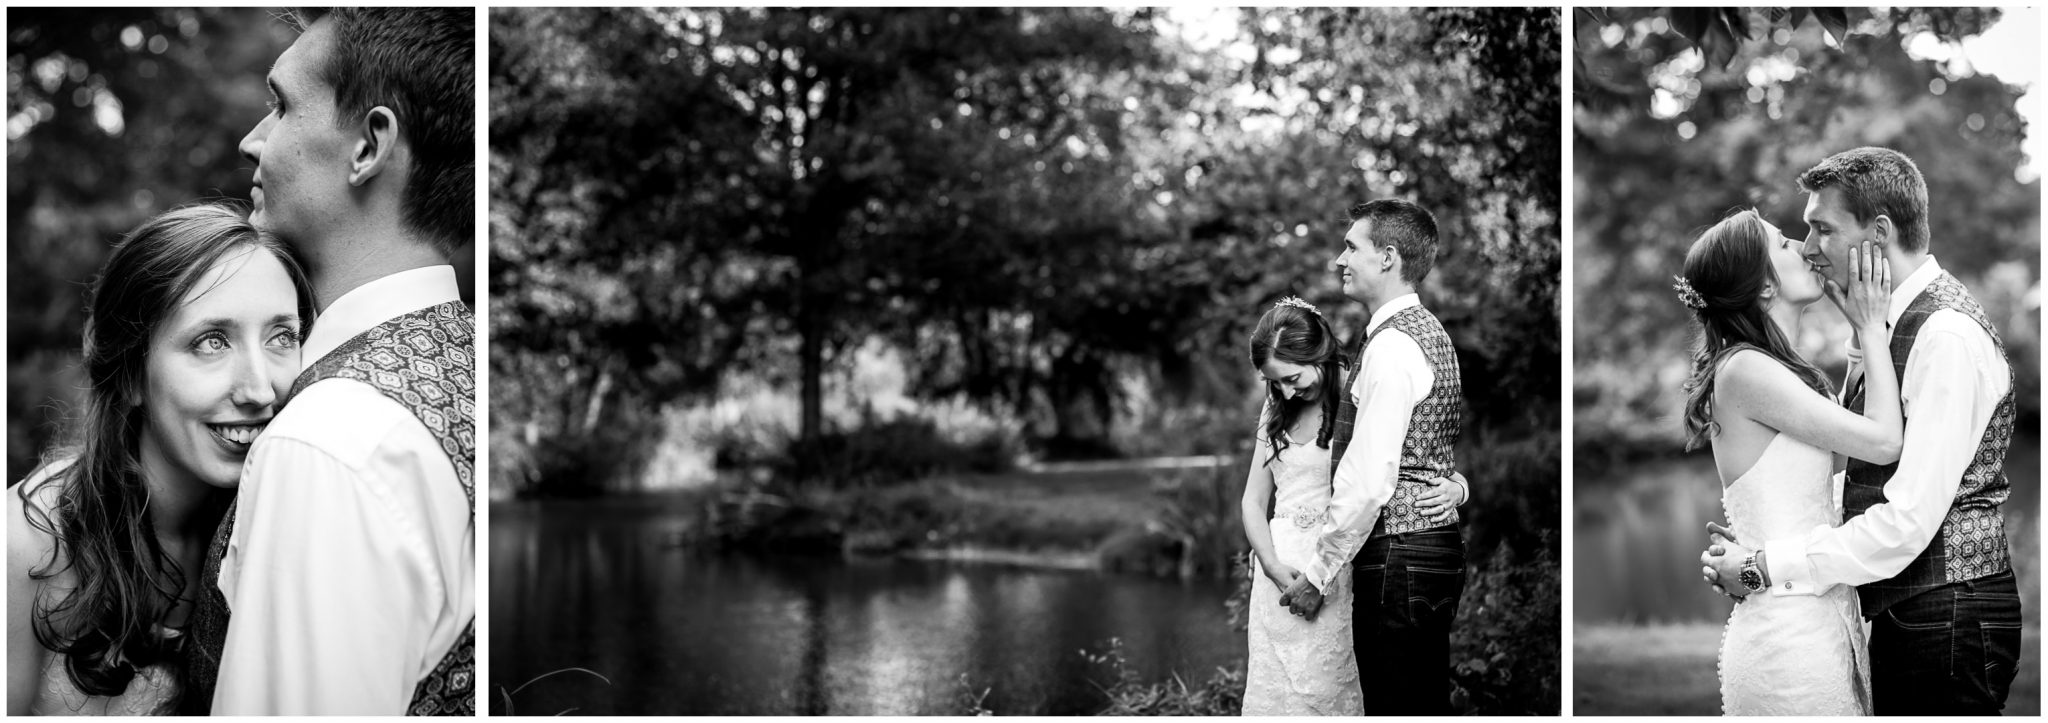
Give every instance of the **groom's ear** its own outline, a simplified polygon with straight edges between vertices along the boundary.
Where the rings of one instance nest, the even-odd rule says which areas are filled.
[[[1872,218],[1871,229],[1873,240],[1882,248],[1889,247],[1896,238],[1896,227],[1892,219],[1888,215],[1880,214]]]
[[[385,106],[376,106],[365,113],[359,125],[357,142],[351,150],[348,182],[353,186],[362,186],[371,179],[393,167],[396,162],[398,152],[399,126],[395,113]]]

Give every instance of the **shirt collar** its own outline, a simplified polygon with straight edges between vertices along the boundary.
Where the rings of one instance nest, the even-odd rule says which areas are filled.
[[[460,298],[453,265],[436,265],[394,273],[366,283],[344,294],[317,316],[312,331],[302,348],[302,359],[309,365],[324,357],[345,342],[392,318]]]
[[[1887,319],[1888,324],[1895,326],[1907,308],[1943,271],[1933,255],[1929,255],[1924,263],[1896,286],[1891,293],[1889,311]]]
[[[1367,327],[1367,332],[1372,333],[1395,314],[1408,308],[1420,306],[1419,297],[1417,293],[1412,292],[1392,299],[1374,312]]]

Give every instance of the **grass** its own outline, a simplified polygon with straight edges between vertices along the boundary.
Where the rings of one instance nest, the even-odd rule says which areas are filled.
[[[1574,626],[1574,715],[1718,715],[1720,711],[1719,685],[1715,666],[1723,626],[1719,622],[1645,625],[1613,624],[1580,624]],[[2041,685],[2039,628],[2029,627],[2023,639],[2020,672],[2009,693],[2005,715],[2033,716],[2039,714]]]

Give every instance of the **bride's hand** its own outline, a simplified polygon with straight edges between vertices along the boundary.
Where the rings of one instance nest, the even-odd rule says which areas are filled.
[[[1262,566],[1264,573],[1283,593],[1289,589],[1302,578],[1302,574],[1295,569],[1282,563],[1276,563],[1269,566]]]
[[[1886,322],[1891,302],[1890,295],[1892,286],[1889,265],[1875,244],[1863,244],[1848,250],[1849,285],[1843,310],[1863,344],[1882,343],[1888,337]]]

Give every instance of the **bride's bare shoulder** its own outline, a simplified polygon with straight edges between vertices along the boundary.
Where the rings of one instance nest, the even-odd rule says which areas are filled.
[[[1798,393],[1812,394],[1812,390],[1782,362],[1759,349],[1747,347],[1728,352],[1716,373],[1714,391],[1718,402],[1739,405],[1752,402],[1762,404],[1786,402],[1786,395]]]

